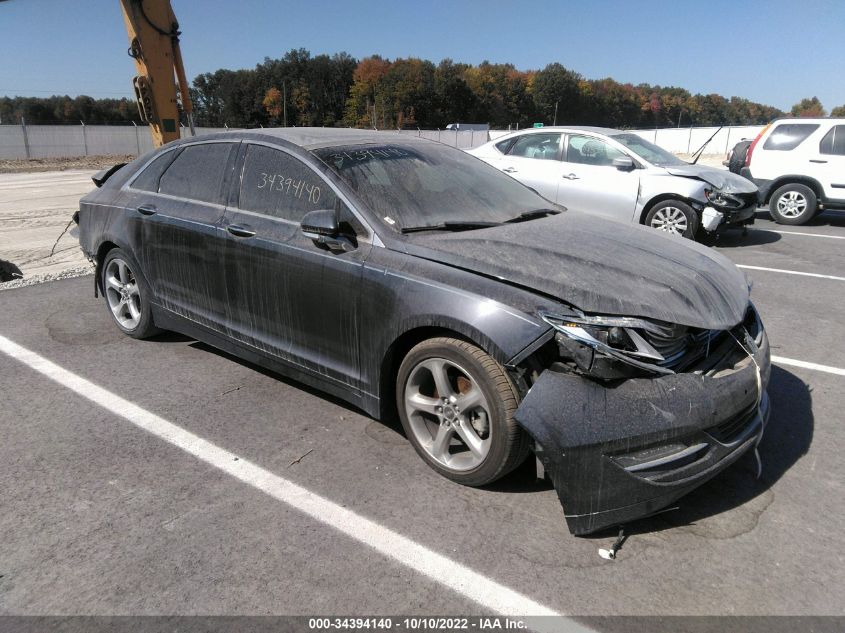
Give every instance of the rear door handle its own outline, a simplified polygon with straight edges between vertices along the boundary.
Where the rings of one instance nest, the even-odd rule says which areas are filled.
[[[809,162],[814,163],[819,163],[824,164],[828,162],[827,160],[811,159],[810,158]]]
[[[502,170],[503,171],[507,173],[516,173],[517,171],[518,170],[513,167],[507,167]]]
[[[157,209],[155,205],[149,204],[144,204],[137,207],[137,211],[142,215],[149,216],[153,215],[157,213]]]
[[[579,179],[579,178],[576,174],[572,173],[564,175],[563,176],[564,179],[573,180]]]
[[[256,233],[255,231],[246,226],[234,225],[227,226],[227,231],[232,234],[238,237],[253,237]]]

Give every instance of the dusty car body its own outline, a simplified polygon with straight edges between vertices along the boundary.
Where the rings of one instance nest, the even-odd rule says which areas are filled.
[[[475,486],[469,475],[495,458],[491,447],[478,464],[470,440],[484,439],[482,412],[495,422],[497,402],[470,415],[456,406],[479,394],[473,386],[448,400],[439,384],[430,399],[411,393],[428,408],[428,417],[420,418],[408,390],[419,368],[443,359],[428,356],[405,373],[407,360],[434,339],[472,350],[514,391],[514,427],[543,465],[558,493],[571,532],[584,534],[653,513],[723,470],[760,441],[768,413],[769,346],[743,274],[726,259],[702,246],[641,227],[627,227],[581,213],[552,208],[540,196],[465,153],[425,140],[383,133],[303,128],[232,132],[173,143],[99,179],[102,186],[81,200],[78,216],[81,248],[97,266],[96,289],[106,297],[118,326],[132,336],[148,309],[150,325],[183,333],[335,395],[384,420],[399,413],[417,451],[439,473]],[[304,199],[301,223],[249,210],[252,195],[266,195],[271,172],[251,156],[285,160],[288,170],[299,169],[292,195],[290,177],[269,185],[275,200]],[[515,448],[509,461],[485,481],[507,474],[526,455]],[[443,222],[435,208],[466,209],[467,215]],[[432,426],[430,443],[411,436]],[[445,454],[431,449],[440,437],[448,440]],[[196,164],[200,152],[220,163]],[[489,203],[471,205],[493,189]],[[132,302],[140,287],[147,303]],[[485,442],[497,439],[489,425]],[[131,267],[132,280],[120,277]],[[496,394],[480,389],[488,401]]]
[[[614,129],[582,126],[558,126],[524,130],[500,137],[477,148],[467,151],[533,188],[546,197],[571,209],[603,215],[621,221],[643,224],[693,238],[699,231],[714,232],[727,226],[752,223],[756,206],[757,186],[740,176],[724,170],[686,162],[632,133]]]

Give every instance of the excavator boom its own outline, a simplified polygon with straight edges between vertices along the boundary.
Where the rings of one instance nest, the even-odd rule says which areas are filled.
[[[137,74],[132,81],[141,119],[149,123],[155,148],[180,138],[180,102],[193,134],[192,106],[179,46],[179,34],[178,25],[169,0],[120,0],[130,44],[128,53],[134,60]]]

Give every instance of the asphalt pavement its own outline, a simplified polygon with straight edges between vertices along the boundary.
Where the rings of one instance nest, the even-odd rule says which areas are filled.
[[[181,336],[170,334],[139,342],[119,334],[88,276],[0,292],[0,336],[58,366],[53,378],[31,363],[0,353],[0,491],[0,614],[107,614],[111,615],[208,614],[485,614],[492,609],[478,599],[478,587],[515,591],[528,602],[565,615],[845,615],[843,444],[845,337],[845,213],[827,212],[805,227],[781,227],[761,217],[745,237],[738,231],[722,236],[714,247],[745,269],[754,284],[752,295],[768,330],[776,361],[769,389],[773,414],[761,446],[762,478],[751,455],[679,502],[678,509],[627,526],[628,537],[614,562],[600,558],[596,551],[613,543],[615,532],[577,539],[569,534],[554,489],[535,480],[532,464],[484,490],[461,487],[437,475],[419,459],[398,428],[378,422],[339,401]],[[232,455],[256,467],[262,481],[288,482],[298,488],[277,494],[219,465]],[[226,452],[212,456],[172,439],[171,430],[181,429]],[[316,494],[339,518],[315,519],[298,500]],[[366,541],[381,528],[404,539],[402,551]],[[146,415],[168,431],[159,436],[132,422]],[[93,402],[90,387],[67,388],[75,375],[101,391]],[[140,408],[136,416],[114,413],[131,408],[126,401]],[[358,516],[341,525],[346,509]],[[443,571],[468,581],[437,577]],[[811,363],[812,370],[788,361]]]

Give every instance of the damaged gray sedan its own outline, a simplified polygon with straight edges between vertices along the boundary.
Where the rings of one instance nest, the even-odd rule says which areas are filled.
[[[442,475],[464,485],[483,486],[507,475],[533,453],[558,492],[571,532],[584,534],[654,513],[720,472],[759,442],[768,416],[769,345],[743,274],[725,258],[696,244],[557,207],[522,184],[460,150],[398,134],[303,128],[236,132],[179,141],[94,178],[99,188],[81,200],[78,216],[82,249],[96,265],[96,292],[102,294],[117,327],[130,336],[143,339],[163,329],[175,330],[342,398],[381,420],[398,416],[420,458]]]

